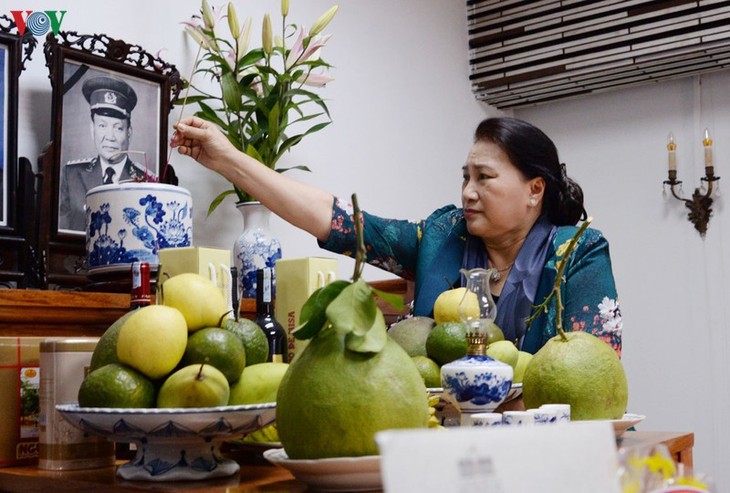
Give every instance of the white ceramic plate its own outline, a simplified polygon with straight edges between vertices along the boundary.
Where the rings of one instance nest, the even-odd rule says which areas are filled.
[[[56,409],[67,421],[87,433],[104,436],[113,441],[132,442],[137,445],[137,455],[133,460],[122,465],[117,470],[117,475],[126,480],[167,481],[197,480],[229,476],[239,472],[240,466],[235,461],[222,457],[219,452],[220,443],[224,440],[244,435],[268,425],[275,420],[276,403],[198,408],[145,408],[129,409],[107,408],[81,408],[77,404],[57,405]]]
[[[312,460],[293,460],[289,459],[284,449],[270,449],[263,453],[264,458],[274,464],[290,471],[296,479],[319,491],[363,492],[383,489],[380,468],[380,456],[374,456],[335,458]]]
[[[609,420],[613,425],[616,438],[620,438],[629,428],[635,425],[644,420],[646,416],[642,415],[634,414],[628,414],[628,413],[623,416],[623,419]]]
[[[118,440],[134,438],[198,436],[202,437],[243,435],[267,425],[275,420],[275,403],[213,407],[201,408],[84,408],[74,404],[57,405],[56,409],[69,421],[84,431]]]

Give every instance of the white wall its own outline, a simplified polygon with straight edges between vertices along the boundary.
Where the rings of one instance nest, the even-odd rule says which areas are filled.
[[[721,492],[730,486],[727,448],[730,436],[723,413],[730,403],[730,388],[723,379],[728,372],[728,290],[722,280],[729,278],[730,252],[723,245],[723,233],[730,225],[720,197],[707,236],[703,241],[686,220],[683,204],[663,196],[661,182],[666,178],[666,135],[672,130],[677,138],[679,174],[689,193],[702,176],[701,130],[707,125],[713,133],[718,175],[730,168],[728,72],[703,76],[701,99],[694,80],[690,78],[514,111],[516,116],[532,121],[554,138],[571,175],[583,186],[594,225],[608,235],[625,319],[624,360],[630,383],[630,411],[648,415],[641,430],[693,430],[696,434],[695,460],[698,470],[715,476]],[[335,81],[324,90],[335,123],[295,148],[286,164],[308,164],[314,172],[295,176],[346,197],[357,191],[361,205],[372,212],[418,220],[440,205],[459,202],[460,169],[471,142],[471,133],[482,117],[499,113],[473,100],[467,77],[465,10],[463,3],[438,0],[369,1],[345,2],[328,31],[335,35],[322,55],[333,65]],[[86,33],[104,33],[144,47],[151,53],[165,47],[163,55],[187,77],[196,51],[185,42],[179,22],[198,10],[198,0],[102,2],[88,0],[44,1],[24,0],[7,8],[32,10],[67,9],[62,29]],[[243,226],[232,201],[205,219],[208,202],[227,186],[223,180],[177,154],[172,158],[183,185],[191,189],[196,207],[194,244],[230,248]],[[50,136],[51,89],[40,48],[21,77],[19,153],[34,159]],[[277,219],[271,225],[282,240],[285,257],[332,255],[318,249],[314,241]],[[331,4],[325,0],[292,0],[291,20],[310,23]],[[278,1],[236,1],[240,17],[250,13],[258,23],[263,11],[278,12]],[[353,263],[340,257],[340,277],[350,277]],[[364,274],[371,280],[389,277],[374,268]],[[171,121],[180,116],[174,109]]]
[[[727,282],[730,266],[730,253],[726,237],[730,228],[730,218],[721,193],[713,205],[714,212],[705,240],[700,237],[686,217],[685,205],[662,192],[662,182],[667,176],[667,136],[672,130],[678,143],[677,155],[679,179],[684,181],[684,196],[690,196],[704,174],[702,133],[707,126],[713,138],[716,175],[724,176],[730,168],[730,113],[729,71],[687,78],[514,111],[516,116],[532,121],[554,138],[569,172],[585,189],[588,213],[594,217],[593,225],[607,233],[625,322],[623,359],[630,385],[629,411],[647,415],[639,429],[695,431],[695,469],[714,475],[720,492],[730,487],[728,443],[730,436],[725,410],[730,402],[730,387],[727,383],[730,309]]]

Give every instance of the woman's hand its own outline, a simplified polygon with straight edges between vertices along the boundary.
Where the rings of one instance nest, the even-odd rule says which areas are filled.
[[[206,167],[215,171],[219,171],[220,165],[238,151],[216,126],[211,123],[196,117],[186,117],[174,126],[175,130],[170,143],[171,147],[177,147],[180,154],[190,156]]]

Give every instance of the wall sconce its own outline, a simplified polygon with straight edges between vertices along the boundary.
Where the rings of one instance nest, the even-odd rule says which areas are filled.
[[[712,196],[713,186],[713,182],[721,178],[714,175],[714,169],[712,153],[712,141],[709,135],[709,131],[705,129],[703,141],[705,165],[705,176],[701,177],[701,181],[707,182],[707,188],[704,194],[700,188],[696,188],[691,199],[685,199],[678,195],[675,186],[680,185],[683,181],[677,180],[676,159],[676,142],[672,133],[669,134],[667,147],[668,151],[668,179],[662,183],[669,185],[672,195],[677,199],[683,201],[689,210],[688,215],[688,219],[694,226],[703,238],[704,238],[712,212],[711,206],[713,202]]]

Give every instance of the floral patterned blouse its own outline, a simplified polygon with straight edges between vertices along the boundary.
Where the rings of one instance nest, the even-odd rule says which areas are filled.
[[[468,236],[462,210],[451,205],[440,208],[424,220],[416,222],[381,218],[362,211],[367,262],[408,280],[415,280],[414,315],[433,316],[433,303],[439,294],[453,285],[458,285],[466,241]],[[588,228],[581,237],[566,267],[562,288],[564,326],[569,330],[582,330],[593,334],[605,341],[620,355],[622,346],[622,320],[611,265],[607,241],[598,230]],[[326,242],[320,242],[321,247],[336,253],[353,256],[355,251],[355,233],[351,206],[336,198],[333,204],[331,232]],[[536,274],[539,278],[532,305],[541,304],[553,287],[556,274],[555,262],[561,258],[557,253],[560,246],[570,240],[578,229],[573,226],[553,227],[545,264]],[[534,353],[556,334],[555,323],[557,310],[552,300],[549,308],[534,320],[518,342],[522,350]],[[509,333],[512,328],[502,326],[504,333]],[[510,282],[511,272],[506,281]]]

